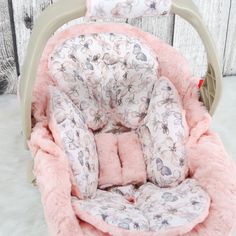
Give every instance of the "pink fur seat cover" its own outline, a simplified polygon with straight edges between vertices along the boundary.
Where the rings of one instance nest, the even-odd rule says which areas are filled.
[[[42,195],[42,201],[49,229],[50,235],[106,235],[191,235],[222,236],[229,235],[234,229],[236,218],[236,170],[235,163],[228,157],[218,136],[209,129],[211,118],[198,99],[198,79],[191,76],[186,61],[173,48],[151,35],[131,26],[124,24],[104,24],[88,24],[75,26],[57,34],[50,39],[44,51],[39,67],[33,94],[32,110],[33,114],[33,129],[29,145],[35,160],[34,172]],[[97,132],[101,129],[109,133],[127,131],[141,127],[146,127],[142,133],[140,129],[142,148],[145,155],[149,157],[148,151],[145,152],[145,143],[142,138],[150,140],[155,151],[162,151],[156,145],[159,135],[165,140],[161,135],[163,124],[157,127],[155,133],[148,137],[147,128],[152,130],[152,123],[148,124],[144,117],[154,113],[146,110],[152,106],[146,106],[146,101],[153,101],[164,105],[157,92],[157,98],[153,97],[153,88],[157,81],[162,81],[159,76],[164,76],[169,79],[171,86],[165,86],[164,93],[172,88],[177,89],[181,107],[174,107],[181,113],[181,117],[176,114],[176,110],[163,115],[161,111],[155,115],[166,118],[174,126],[180,119],[183,129],[176,130],[176,134],[165,142],[170,151],[176,150],[184,155],[171,155],[173,163],[155,156],[156,172],[151,168],[147,168],[148,179],[155,183],[155,185],[148,182],[140,187],[129,186],[112,188],[108,191],[98,190],[95,198],[82,200],[77,197],[77,184],[73,176],[68,158],[62,147],[55,142],[52,133],[58,132],[53,127],[49,127],[49,118],[47,114],[49,96],[48,89],[49,85],[56,86],[68,93],[76,106],[83,111],[87,126]],[[108,35],[112,41],[116,40],[115,33],[122,43],[112,44],[114,50],[113,57],[98,53],[96,58],[86,57],[89,53],[91,39],[84,37],[80,38],[79,49],[84,51],[76,56],[72,53],[68,54],[73,63],[62,66],[55,57],[54,50],[64,43],[64,49],[68,49],[65,43],[67,39],[75,40],[82,35],[93,35],[101,44],[105,41],[99,35]],[[127,93],[123,94],[124,104],[117,94],[123,93],[117,89],[120,85],[131,90],[133,82],[139,89],[140,78],[136,78],[132,68],[140,70],[140,74],[149,79],[146,90],[141,89],[137,96],[133,100],[135,105],[130,110],[126,109],[129,98]],[[74,78],[79,81],[78,85],[85,89],[84,96],[91,100],[90,107],[86,102],[81,103],[76,92]],[[123,84],[119,73],[131,65],[130,73],[124,75],[129,84]],[[115,82],[111,84],[105,81],[100,87],[95,79],[102,76],[108,79],[113,77]],[[175,162],[180,164],[179,169],[174,170],[171,166]],[[125,142],[121,143],[121,150],[129,150]],[[63,75],[73,83],[65,84],[62,79]],[[78,66],[84,74],[77,74],[74,65]],[[107,75],[90,73],[90,69],[97,66],[96,73]],[[91,86],[85,87],[84,78],[89,81]],[[94,92],[96,87],[100,91],[101,96]],[[97,59],[103,55],[103,64]],[[152,160],[145,157],[146,165]],[[81,61],[77,60],[78,56],[86,58]],[[54,61],[54,71],[52,65],[47,61]],[[166,152],[161,152],[163,157],[167,157]],[[126,161],[125,155],[121,153],[121,157]],[[118,67],[113,66],[118,59]],[[158,58],[158,62],[154,63],[154,58]],[[150,139],[156,135],[156,141]],[[182,143],[176,146],[172,142]],[[147,49],[151,53],[144,53]],[[139,59],[143,63],[136,63]],[[165,134],[169,133],[165,127]],[[125,53],[131,51],[132,55]],[[151,67],[154,71],[149,73]],[[164,180],[160,174],[165,176]],[[139,42],[145,46],[140,46]],[[179,139],[175,140],[178,135]]]

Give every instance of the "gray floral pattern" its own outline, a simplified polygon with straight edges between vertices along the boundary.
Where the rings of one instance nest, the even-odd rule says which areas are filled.
[[[97,130],[103,128],[108,122],[119,123],[130,128],[137,128],[146,115],[149,104],[154,83],[158,77],[158,62],[156,57],[148,47],[136,38],[132,38],[122,34],[104,33],[99,34],[83,35],[65,41],[62,45],[56,48],[49,60],[50,73],[61,90],[65,92],[79,109],[83,112],[87,124],[90,129]]]
[[[158,60],[148,47],[137,39],[119,34],[103,33],[99,34],[83,35],[66,40],[62,45],[55,49],[49,60],[49,72],[59,88],[51,87],[50,92],[49,114],[56,123],[64,149],[69,159],[81,196],[72,200],[78,209],[113,226],[128,230],[138,231],[159,232],[174,229],[182,230],[199,223],[207,216],[210,200],[208,194],[192,179],[185,180],[188,170],[185,149],[185,142],[188,136],[187,128],[184,113],[180,99],[174,86],[169,80],[158,75]],[[120,133],[125,132],[135,130],[139,135],[146,163],[149,182],[138,188],[132,185],[110,188],[106,191],[97,190],[98,182],[98,159],[93,132],[107,132]],[[146,0],[144,4],[150,4],[154,9],[156,1]],[[81,220],[90,222],[88,217]]]
[[[167,187],[176,185],[183,180],[184,180],[188,171],[185,149],[185,144],[187,136],[184,113],[178,93],[173,84],[166,78],[162,77],[156,82],[150,103],[147,116],[145,117],[144,124],[140,127],[138,131],[140,138],[144,155],[146,161],[148,178],[150,181],[161,187]]]
[[[195,180],[191,179],[187,179],[175,188],[160,188],[151,183],[146,183],[138,189],[129,186],[118,191],[119,188],[114,188],[114,191],[109,192],[100,190],[98,190],[96,198],[89,200],[79,200],[75,198],[73,199],[73,203],[78,207],[80,211],[84,211],[93,216],[109,224],[123,229],[141,231],[151,231],[156,232],[174,229],[180,229],[190,225],[194,226],[202,221],[207,216],[210,203],[210,199],[207,193],[199,186]],[[127,194],[136,199],[136,202],[131,202],[126,199]]]
[[[92,19],[111,18],[134,18],[146,16],[162,15],[166,15],[169,12],[171,4],[171,0],[108,0],[104,1],[98,0],[87,0],[88,2],[88,8],[87,17],[94,18]]]
[[[120,195],[115,193],[99,190],[98,189],[96,199],[84,200],[79,200],[74,198],[74,204],[78,207],[80,211],[84,211],[100,220],[104,221],[108,224],[127,230],[135,230],[148,231],[149,227],[148,221],[139,209],[136,208]]]
[[[74,105],[66,95],[58,90],[56,87],[51,87],[50,90],[50,107],[49,107],[51,119],[55,118],[54,119],[55,124],[59,133],[62,144],[63,143],[65,152],[69,160],[77,185],[82,198],[90,198],[95,196],[98,184],[98,160],[95,142],[94,137],[91,131],[89,131],[86,125],[82,114],[80,110],[74,106]]]
[[[128,185],[124,186],[121,186],[108,188],[107,191],[118,194],[120,195],[131,203],[135,203],[136,201],[135,196],[135,192],[136,194],[137,188],[133,185]]]
[[[208,194],[201,188],[195,180],[191,179],[187,179],[176,187],[172,188],[160,188],[150,182],[140,187],[139,191],[138,191],[136,196],[137,200],[136,207],[141,210],[149,222],[150,231],[156,231],[167,230],[175,228],[180,228],[190,224],[193,227],[207,217],[210,204],[210,198]]]

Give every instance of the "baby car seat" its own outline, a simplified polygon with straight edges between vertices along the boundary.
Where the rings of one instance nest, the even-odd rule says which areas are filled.
[[[37,21],[31,37],[21,79],[19,92],[21,103],[24,139],[34,158],[34,174],[42,196],[42,201],[49,230],[52,235],[110,235],[175,236],[179,235],[224,236],[233,232],[236,219],[236,168],[234,162],[228,157],[218,136],[210,130],[210,121],[219,101],[222,75],[214,44],[205,26],[195,5],[189,0],[113,0],[109,1],[87,0],[87,6],[84,0],[61,0],[48,8]],[[192,24],[198,32],[206,49],[208,58],[208,71],[202,86],[198,88],[199,79],[191,75],[187,62],[175,49],[154,36],[128,24],[116,23],[99,23],[93,22],[77,25],[52,35],[56,29],[68,21],[83,16],[94,19],[139,17],[149,15],[165,15],[170,11],[181,16]]]

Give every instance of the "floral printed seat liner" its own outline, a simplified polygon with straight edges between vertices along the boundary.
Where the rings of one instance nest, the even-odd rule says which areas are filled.
[[[193,229],[197,224],[202,222],[207,217],[210,201],[208,194],[192,179],[188,179],[175,188],[161,188],[149,182],[136,189],[135,190],[133,185],[123,187],[116,187],[111,189],[110,192],[106,191],[98,190],[97,195],[95,199],[81,200],[77,198],[73,198],[73,205],[77,210],[79,218],[88,222],[102,231],[105,225],[110,225],[110,234],[115,235],[177,235],[186,233]],[[128,195],[134,199],[133,201],[129,201],[125,196]],[[118,231],[115,227],[122,229]]]
[[[82,35],[67,40],[60,46],[55,49],[49,61],[49,66],[50,73],[61,90],[67,94],[74,103],[84,114],[88,127],[95,131],[102,128],[107,125],[109,120],[114,120],[114,121],[130,128],[137,128],[140,121],[144,118],[150,99],[152,90],[157,77],[159,65],[157,59],[148,47],[143,44],[137,39],[120,34],[106,33],[97,34]]]
[[[55,48],[48,61],[49,72],[59,90],[51,93],[50,116],[55,118],[50,127],[55,139],[59,132],[62,139],[58,141],[68,157],[77,183],[78,191],[85,190],[78,194],[79,198],[73,198],[72,202],[78,218],[89,223],[99,229],[112,235],[173,235],[182,234],[190,231],[199,223],[203,222],[209,213],[210,199],[208,195],[195,180],[187,178],[188,172],[185,145],[188,135],[188,129],[179,95],[173,84],[166,78],[159,76],[159,66],[158,59],[149,47],[136,38],[129,37],[122,34],[106,33],[94,34],[82,35],[68,39]],[[93,135],[99,132],[118,133],[132,130],[139,135],[146,166],[148,182],[138,188],[133,186],[113,187],[109,191],[101,190],[96,190],[98,174],[97,157]],[[90,143],[83,141],[84,136]],[[85,186],[93,184],[91,188]],[[71,128],[67,126],[71,124]]]

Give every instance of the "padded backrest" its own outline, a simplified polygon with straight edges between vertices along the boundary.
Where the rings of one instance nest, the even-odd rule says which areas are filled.
[[[31,107],[33,106],[32,93],[35,84],[37,67],[40,61],[40,57],[46,55],[43,50],[48,52],[49,46],[45,48],[47,41],[55,30],[70,20],[84,16],[86,9],[86,5],[84,0],[66,0],[68,1],[61,0],[46,9],[36,22],[28,48],[28,51],[22,72],[19,89],[21,100],[21,104],[23,127],[23,133],[25,144],[30,137],[32,125],[31,116],[32,118]],[[207,51],[209,68],[212,68],[212,76],[208,77],[207,82],[202,86],[201,93],[203,102],[208,106],[211,114],[213,114],[220,98],[222,73],[215,46],[207,28],[203,23],[203,22],[197,8],[192,0],[172,0],[171,11],[187,20],[198,32]],[[83,27],[87,31],[88,26],[87,24]],[[63,31],[63,35],[70,32],[68,31]],[[213,84],[214,85],[209,90],[209,85]],[[182,61],[182,57],[178,59]],[[113,27],[111,32],[114,32]],[[52,47],[52,40],[50,43]],[[111,24],[107,27],[110,28]],[[213,78],[212,81],[209,79]],[[96,30],[101,30],[101,28]]]
[[[81,35],[68,39],[56,47],[49,58],[48,66],[51,76],[59,88],[64,91],[84,114],[88,127],[94,130],[102,129],[111,119],[114,123],[120,123],[125,126],[131,128],[137,128],[140,123],[144,118],[147,112],[154,83],[158,77],[158,61],[156,56],[149,47],[139,40],[139,39],[122,34],[114,33],[101,33],[99,34],[93,34]]]
[[[151,48],[151,54],[154,54],[154,58],[158,57],[158,71],[160,75],[168,77],[179,92],[181,99],[185,95],[191,81],[191,74],[187,63],[183,56],[177,52],[174,48],[150,34],[128,24],[106,23],[96,23],[92,24],[82,24],[71,27],[54,35],[48,42],[44,51],[38,67],[37,76],[32,97],[32,114],[35,121],[38,122],[42,120],[42,116],[47,108],[48,86],[57,83],[56,79],[51,75],[49,61],[56,49],[57,48],[68,40],[79,36],[80,35],[86,35],[108,33],[112,32],[115,34],[119,34],[126,35],[131,38],[135,38],[143,44]],[[98,115],[96,120],[100,120]]]

